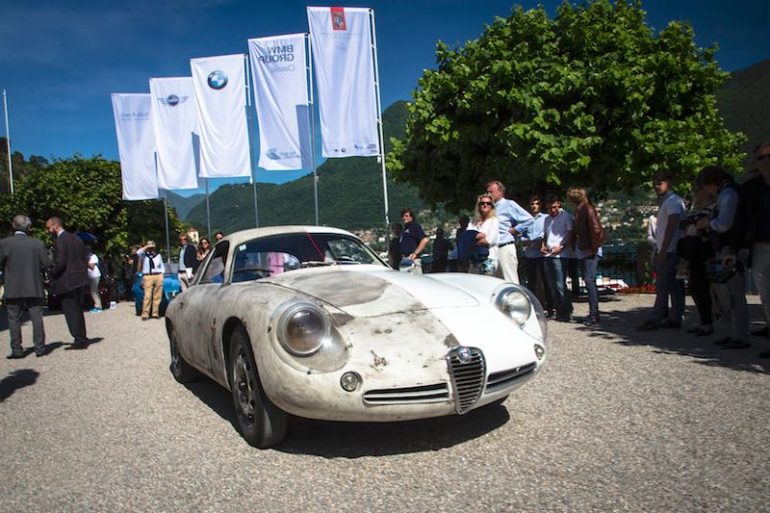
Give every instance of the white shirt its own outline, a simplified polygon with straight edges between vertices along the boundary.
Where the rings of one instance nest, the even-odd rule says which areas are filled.
[[[568,242],[567,237],[573,229],[574,222],[571,215],[560,208],[559,213],[555,216],[548,215],[544,222],[544,238],[546,247],[550,252],[543,256],[554,258],[565,258],[570,255],[565,246],[557,255],[549,254],[552,249],[560,246],[564,246],[564,242]]]
[[[153,263],[153,274],[164,274],[164,265],[161,254],[157,252],[152,259]],[[149,255],[145,252],[142,249],[137,250],[137,255],[142,256],[142,270],[143,274],[150,274],[150,259]]]
[[[100,270],[98,266],[99,259],[96,255],[92,253],[89,258],[88,264],[94,264],[93,269],[88,266],[88,275],[90,279],[100,278],[101,276]]]
[[[493,216],[487,219],[479,225],[469,226],[470,229],[474,229],[485,234],[486,240],[489,244],[489,254],[488,258],[497,261],[498,257],[499,224],[498,218]]]
[[[671,215],[679,215],[681,219],[685,212],[685,207],[683,199],[674,193],[670,191],[663,196],[657,216],[655,239],[656,243],[656,248],[659,253],[663,251],[663,246],[665,235],[667,230],[668,220]],[[674,231],[669,246],[665,250],[666,253],[676,252],[677,243],[682,237],[684,233],[678,226]]]

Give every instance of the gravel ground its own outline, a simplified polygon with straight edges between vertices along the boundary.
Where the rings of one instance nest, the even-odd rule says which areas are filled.
[[[208,380],[179,386],[168,372],[168,351],[162,321],[139,322],[129,302],[100,314],[86,313],[89,335],[99,340],[84,350],[66,350],[70,339],[61,313],[45,317],[48,340],[56,349],[47,357],[0,361],[0,455],[0,512],[169,511],[381,511],[396,512],[429,511],[766,512],[770,501],[770,360],[758,360],[757,351],[770,349],[770,342],[754,338],[752,350],[720,351],[710,341],[669,330],[641,334],[632,330],[652,302],[652,296],[621,296],[600,306],[606,314],[600,331],[577,324],[550,323],[548,364],[540,375],[501,405],[457,417],[393,424],[354,424],[308,421],[293,422],[288,440],[274,450],[256,450],[245,444],[232,425],[233,410],[228,393]],[[752,320],[762,318],[756,297],[750,297]],[[576,305],[576,314],[586,314],[585,303]],[[7,344],[7,325],[2,325],[2,343]],[[25,340],[31,340],[31,326],[24,326]]]

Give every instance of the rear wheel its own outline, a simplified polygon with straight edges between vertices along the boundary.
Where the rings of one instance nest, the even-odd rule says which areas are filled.
[[[178,382],[183,384],[191,381],[198,377],[198,371],[185,361],[179,352],[177,342],[175,331],[173,329],[169,331],[169,338],[171,362],[169,368],[173,376]]]
[[[233,333],[230,345],[229,376],[237,421],[239,429],[244,439],[251,445],[261,448],[269,447],[282,441],[286,436],[288,421],[288,415],[269,400],[262,388],[252,353],[248,336],[243,327],[238,327]]]

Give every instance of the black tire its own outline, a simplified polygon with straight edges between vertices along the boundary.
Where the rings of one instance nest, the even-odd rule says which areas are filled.
[[[178,382],[183,384],[195,380],[199,375],[198,371],[185,361],[178,350],[175,331],[172,328],[169,332],[169,341],[171,361],[169,368],[173,376]]]
[[[242,436],[250,445],[260,448],[266,448],[280,443],[286,437],[288,422],[288,414],[279,408],[267,397],[262,388],[251,349],[249,338],[243,327],[239,327],[234,330],[230,343],[229,367],[228,371],[238,428]]]

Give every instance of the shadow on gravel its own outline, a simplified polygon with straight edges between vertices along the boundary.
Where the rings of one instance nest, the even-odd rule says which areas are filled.
[[[760,351],[770,350],[770,341],[762,337],[751,337],[752,348],[737,350],[727,350],[715,345],[714,341],[728,335],[726,329],[717,326],[714,334],[701,337],[686,333],[685,329],[661,329],[653,331],[640,332],[635,329],[644,319],[648,312],[648,308],[620,309],[612,309],[612,305],[601,308],[601,330],[582,326],[576,329],[582,332],[591,333],[592,338],[601,338],[627,345],[656,347],[658,352],[669,354],[677,354],[695,358],[697,363],[710,366],[719,366],[741,371],[760,373],[770,373],[770,359],[761,359],[757,356]],[[749,319],[764,319],[764,314],[760,304],[749,304]],[[697,312],[694,307],[687,307],[685,319],[697,319]],[[759,326],[755,324],[752,329]]]
[[[330,422],[295,418],[291,419],[288,436],[286,440],[273,449],[290,454],[308,454],[330,458],[357,458],[367,456],[380,456],[441,450],[480,437],[505,424],[510,418],[507,409],[501,405],[490,405],[460,416],[453,416],[403,422],[375,423]]]
[[[505,406],[489,405],[464,415],[405,422],[375,423],[318,421],[293,417],[290,421],[289,430],[286,440],[272,449],[291,454],[308,454],[331,458],[352,458],[431,451],[447,448],[484,435],[508,422],[510,417]],[[187,389],[207,405],[222,418],[232,424],[237,432],[235,413],[230,393],[212,381],[205,378],[185,385]]]
[[[17,390],[34,384],[40,374],[36,371],[31,369],[18,369],[13,371],[6,377],[0,380],[0,402],[2,402],[13,394]]]

